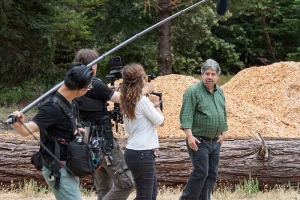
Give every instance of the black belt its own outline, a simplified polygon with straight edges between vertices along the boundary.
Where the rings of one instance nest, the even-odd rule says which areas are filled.
[[[216,141],[220,138],[218,137],[213,137],[213,138],[202,136],[200,136],[198,137],[204,140],[215,141]]]
[[[136,152],[148,154],[154,154],[155,151],[153,149],[147,150],[138,150],[128,149],[126,148],[127,151],[132,152]]]

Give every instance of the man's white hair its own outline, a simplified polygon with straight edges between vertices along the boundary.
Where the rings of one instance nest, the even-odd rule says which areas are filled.
[[[205,61],[201,69],[201,74],[204,74],[207,69],[212,69],[212,70],[217,72],[218,75],[222,74],[221,73],[221,69],[219,65],[216,61],[212,59],[209,59]]]

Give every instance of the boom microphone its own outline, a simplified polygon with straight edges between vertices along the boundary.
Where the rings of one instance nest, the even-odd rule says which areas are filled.
[[[216,6],[217,14],[220,15],[224,15],[226,12],[228,8],[228,6],[229,0],[218,0],[217,7]]]
[[[146,29],[128,39],[115,47],[107,52],[103,54],[93,61],[86,66],[91,67],[101,60],[102,60],[107,56],[121,48],[132,42],[140,37],[146,33],[169,21],[178,16],[194,8],[199,5],[204,3],[209,0],[202,0],[168,17]],[[20,111],[21,113],[25,113],[31,109],[35,106],[41,101],[54,92],[61,86],[63,85],[64,81],[61,81],[60,83],[55,86],[50,90],[38,98],[21,110]],[[11,115],[5,123],[12,123],[12,118]],[[224,3],[224,2],[228,4],[228,0],[218,0],[222,3]],[[224,6],[226,7],[224,13],[226,12],[228,6]],[[217,5],[217,9],[218,11],[218,7]]]

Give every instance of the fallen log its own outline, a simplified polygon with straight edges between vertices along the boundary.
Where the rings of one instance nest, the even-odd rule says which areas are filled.
[[[258,152],[261,147],[261,142],[247,139],[232,139],[223,143],[221,149],[220,162],[219,166],[218,181],[221,184],[239,184],[250,177],[258,180],[261,186],[267,185],[272,188],[276,185],[282,185],[289,184],[292,186],[297,186],[300,182],[300,151],[300,139],[288,140],[265,140],[269,147],[270,157],[265,161],[259,158]],[[192,169],[189,157],[186,151],[185,141],[179,140],[161,141],[160,152],[161,150],[160,159],[157,160],[157,173],[159,182],[168,185],[185,184],[187,180],[188,176]]]
[[[260,158],[257,154],[261,146],[261,142],[256,140],[244,139],[231,139],[224,142],[221,149],[221,156],[220,160],[218,182],[221,184],[237,184],[249,178],[249,174],[253,179],[257,179],[262,186],[267,184],[270,188],[276,185],[289,184],[292,186],[298,186],[300,179],[300,139],[286,140],[280,140],[270,139],[265,141],[268,145],[270,153],[269,157],[266,161]],[[36,170],[30,162],[30,158],[33,153],[39,149],[38,143],[34,140],[18,137],[1,137],[0,142],[0,181],[4,185],[21,182],[22,184],[26,180],[34,179],[40,183],[45,184],[41,172]],[[187,153],[185,139],[160,139],[160,149],[158,152],[159,157],[156,160],[157,176],[159,184],[172,185],[176,185],[185,184],[192,169],[191,163]],[[81,178],[81,183],[88,188],[92,188],[92,181],[90,176]],[[126,139],[120,139],[121,147],[124,148],[126,143]]]

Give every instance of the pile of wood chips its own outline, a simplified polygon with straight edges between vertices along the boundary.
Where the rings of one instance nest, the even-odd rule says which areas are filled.
[[[264,138],[300,138],[300,62],[280,62],[267,66],[253,67],[242,70],[237,74],[228,82],[221,87],[225,93],[229,128],[228,133],[228,138],[253,138],[252,132],[260,132]],[[182,103],[182,98],[185,91],[189,86],[200,81],[190,76],[171,74],[172,75],[160,76],[153,80],[155,87],[155,92],[161,92],[163,99],[163,111],[165,118],[165,122],[164,127],[157,128],[160,138],[184,138],[185,134],[180,128],[179,115]],[[125,132],[122,124],[119,124],[119,130],[115,137],[128,137],[128,133]],[[5,133],[6,136],[19,135],[15,134]],[[123,80],[118,80],[114,85],[118,85]],[[113,109],[113,104],[110,104],[109,110]]]
[[[241,71],[237,74],[228,82],[221,87],[225,93],[226,99],[227,113],[229,129],[228,132],[228,137],[233,138],[248,138],[253,137],[252,133],[259,132],[266,138],[300,138],[300,73],[300,63],[292,62],[280,62],[268,66],[254,67],[248,68]],[[160,76],[153,80],[155,86],[155,92],[161,92],[163,99],[163,111],[165,118],[165,126],[157,128],[160,138],[185,138],[184,132],[180,128],[179,115],[184,91],[191,85],[200,81],[190,76],[171,74],[172,75]],[[123,131],[122,125],[119,125],[118,137],[126,137],[129,135]]]
[[[260,132],[263,137],[286,138],[300,138],[300,132],[300,63],[298,62],[279,62],[271,65],[259,67],[253,67],[242,70],[232,78],[229,82],[222,86],[227,98],[227,104],[229,131],[228,132],[231,137],[241,137],[251,135],[252,132]]]

